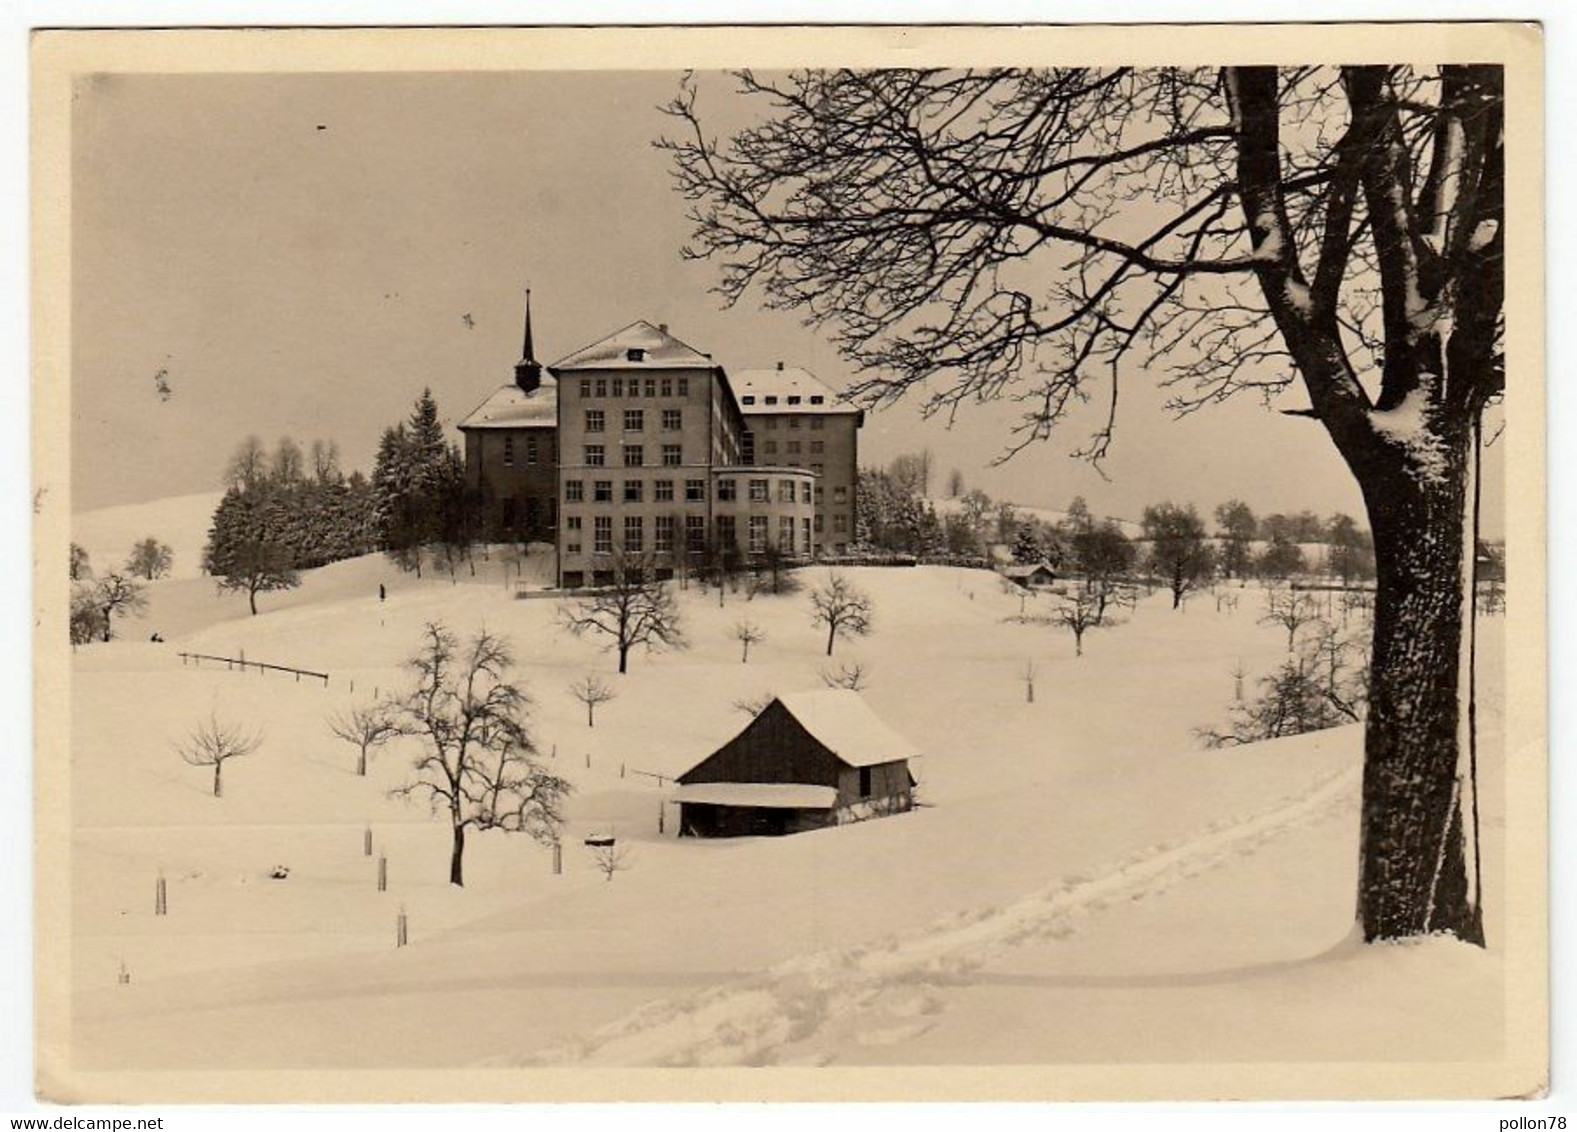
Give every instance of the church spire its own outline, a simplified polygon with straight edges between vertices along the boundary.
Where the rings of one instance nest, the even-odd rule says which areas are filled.
[[[525,293],[524,333],[521,359],[515,364],[515,378],[517,386],[526,393],[531,393],[540,387],[542,367],[535,358],[532,331],[530,303],[530,288]]]

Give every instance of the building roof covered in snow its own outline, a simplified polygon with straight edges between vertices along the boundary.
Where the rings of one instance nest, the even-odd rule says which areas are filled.
[[[829,809],[837,803],[837,789],[830,786],[789,783],[706,782],[678,785],[674,801],[688,803],[766,808],[809,809]]]
[[[711,369],[717,365],[709,356],[698,351],[669,334],[665,326],[655,326],[642,319],[592,344],[576,350],[549,367],[551,373],[580,370]]]
[[[778,699],[808,733],[845,764],[856,767],[867,766],[919,757],[920,750],[880,719],[857,692],[844,689],[830,689],[781,695]]]
[[[541,386],[529,392],[523,391],[515,382],[502,386],[487,398],[458,424],[460,430],[547,427],[555,427],[557,415],[557,390],[554,380],[544,379]]]
[[[746,370],[731,373],[729,379],[745,416],[789,412],[815,414],[849,414],[862,415],[863,411],[857,406],[841,400],[837,392],[808,371],[799,367],[785,367],[780,364],[777,368]]]
[[[1043,574],[1055,577],[1055,572],[1052,566],[1045,561],[1028,564],[1012,564],[1003,568],[1002,573],[1009,578],[1018,581],[1031,579],[1038,575]]]

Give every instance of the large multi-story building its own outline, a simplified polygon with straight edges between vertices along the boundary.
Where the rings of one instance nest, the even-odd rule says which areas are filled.
[[[749,563],[774,554],[796,561],[846,551],[852,539],[860,410],[838,403],[835,393],[804,370],[783,368],[744,374],[740,395],[720,364],[669,334],[666,327],[639,321],[542,369],[533,356],[528,299],[524,347],[515,382],[497,391],[463,421],[468,473],[482,504],[488,537],[515,537],[547,527],[555,531],[560,585],[571,588],[608,581],[619,556],[638,556],[661,576],[702,569],[720,559]]]

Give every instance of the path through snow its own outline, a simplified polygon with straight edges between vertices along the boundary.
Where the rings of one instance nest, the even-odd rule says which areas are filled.
[[[784,1047],[807,1041],[834,1019],[858,1013],[882,998],[887,1024],[858,1033],[856,1041],[869,1045],[899,1044],[927,1031],[944,1004],[926,988],[962,982],[1001,951],[1036,940],[1063,938],[1077,931],[1077,919],[1116,904],[1159,895],[1180,881],[1256,852],[1265,843],[1353,803],[1360,778],[1359,768],[1349,768],[1315,781],[1304,791],[1255,814],[1217,821],[1195,834],[1147,848],[1095,876],[1075,875],[1006,905],[965,911],[938,921],[920,932],[864,946],[820,952],[786,961],[746,981],[716,986],[686,997],[655,1002],[588,1036],[505,1062],[518,1065],[586,1064],[694,1066],[789,1064],[777,1056]],[[913,1019],[893,1026],[892,990],[911,987],[915,993],[897,1009]]]

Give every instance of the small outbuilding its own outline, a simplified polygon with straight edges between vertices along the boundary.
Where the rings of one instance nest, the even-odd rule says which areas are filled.
[[[1056,574],[1050,565],[1043,561],[1031,564],[1012,564],[1003,569],[1004,576],[1021,586],[1027,588],[1051,585],[1056,579]]]
[[[736,736],[677,779],[680,836],[717,837],[787,834],[911,810],[915,784],[908,762],[920,756],[915,746],[887,726],[855,691],[838,689],[778,696]]]

